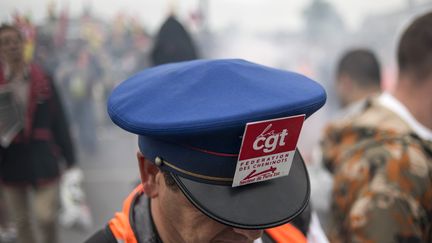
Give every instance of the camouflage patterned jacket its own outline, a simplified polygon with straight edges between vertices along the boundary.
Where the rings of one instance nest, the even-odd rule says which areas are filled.
[[[332,216],[330,230],[330,238],[331,242],[426,242],[432,242],[432,142],[420,139],[400,117],[388,109],[380,105],[375,99],[366,104],[364,111],[352,117],[332,124],[327,127],[322,146],[324,164],[334,175],[334,185],[332,199]]]

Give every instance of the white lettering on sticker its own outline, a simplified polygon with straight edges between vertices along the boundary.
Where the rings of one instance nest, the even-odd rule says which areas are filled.
[[[269,124],[264,130],[255,140],[253,144],[253,149],[257,151],[262,150],[262,148],[265,153],[269,153],[273,151],[278,147],[276,146],[284,146],[285,144],[285,139],[288,134],[287,129],[282,130],[282,132],[278,133],[275,134],[274,130],[269,131],[273,124]]]

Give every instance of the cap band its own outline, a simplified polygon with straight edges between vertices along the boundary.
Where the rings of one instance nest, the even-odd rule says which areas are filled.
[[[217,156],[226,157],[233,157],[237,158],[239,155],[240,154],[235,154],[223,153],[212,151],[204,149],[201,149],[193,146],[185,145],[181,145],[187,147],[194,150],[198,150],[197,151],[209,154]]]
[[[238,157],[228,153],[229,156],[220,156],[222,153],[199,149],[195,147],[185,146],[183,145],[144,136],[139,136],[139,148],[146,158],[153,162],[156,157],[160,157],[163,161],[161,169],[169,171],[193,180],[213,184],[227,184],[232,183]]]
[[[191,172],[184,170],[167,161],[162,159],[163,161],[163,165],[166,165],[172,168],[173,169],[178,171],[184,174],[189,175],[193,177],[200,178],[206,180],[220,182],[227,182],[231,183],[233,180],[233,178],[226,178],[209,176]]]

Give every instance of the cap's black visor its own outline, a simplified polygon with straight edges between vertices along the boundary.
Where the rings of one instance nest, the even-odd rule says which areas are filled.
[[[209,217],[223,224],[238,228],[249,229],[261,229],[274,227],[291,221],[305,209],[308,203],[310,195],[310,187],[308,175],[306,168],[300,153],[296,151],[289,174],[279,178],[238,187],[234,187],[202,183],[172,174],[174,179],[181,190],[193,205]]]

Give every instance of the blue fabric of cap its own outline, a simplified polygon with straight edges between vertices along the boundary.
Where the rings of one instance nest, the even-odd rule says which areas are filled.
[[[164,161],[162,168],[190,179],[211,183],[230,182],[233,176],[246,123],[263,120],[304,114],[308,117],[325,104],[326,96],[323,86],[300,74],[276,69],[238,59],[224,59],[222,60],[197,60],[163,65],[147,69],[131,77],[116,87],[108,99],[108,113],[115,124],[128,131],[139,135],[139,148],[150,161],[160,156]]]

